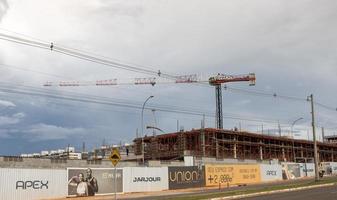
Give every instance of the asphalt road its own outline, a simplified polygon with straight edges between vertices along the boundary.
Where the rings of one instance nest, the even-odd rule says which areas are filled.
[[[262,196],[258,196],[249,198],[243,198],[246,200],[310,200],[337,200],[337,186],[333,186],[329,187],[324,187],[306,190],[274,194]],[[182,198],[187,197],[192,195],[207,194],[211,194],[218,193],[220,189],[203,188],[205,189],[198,188],[191,190],[173,190],[158,192],[136,193],[117,195],[117,199],[140,200],[158,200],[173,199],[177,197]],[[257,184],[253,185],[249,185],[241,187],[222,188],[220,192],[228,191],[232,191],[254,189],[260,189],[265,188],[270,186],[274,186],[292,184],[303,184],[313,182],[313,178],[309,179],[305,179],[291,180],[278,182]],[[94,196],[96,197],[72,198],[62,198],[57,200],[77,200],[81,199],[86,200],[113,200],[115,196]],[[335,180],[337,177],[326,177],[323,179],[328,179]]]
[[[182,192],[184,191],[179,192],[178,191],[170,193],[164,193],[164,192],[160,195],[150,195],[138,197],[124,197],[124,198],[132,200],[156,200],[160,199],[161,200],[170,199],[176,197],[181,197],[193,195],[204,194],[211,194],[219,192],[219,189],[207,189],[205,190],[198,190],[191,192]],[[261,189],[270,186],[274,186],[290,184],[295,183],[308,183],[313,181],[315,179],[311,178],[309,179],[305,179],[291,180],[278,182],[270,183],[265,183],[253,185],[250,185],[242,187],[236,187],[224,188],[220,190],[222,191],[234,191],[238,190],[255,189]],[[336,177],[327,177],[324,179],[336,179]],[[336,190],[335,199],[337,200],[337,188],[335,188]],[[306,200],[314,200],[316,199],[309,198],[307,199],[303,198]],[[320,188],[316,190],[324,190],[324,188]],[[288,200],[288,198],[284,198],[286,199]],[[318,200],[322,200],[324,199],[320,199]],[[252,200],[254,199],[253,197]],[[258,199],[260,198],[255,198]],[[270,198],[265,198],[268,199]]]
[[[332,186],[317,188],[305,190],[288,192],[275,194],[259,196],[247,198],[243,198],[243,200],[337,200],[337,186],[335,185],[336,186]]]

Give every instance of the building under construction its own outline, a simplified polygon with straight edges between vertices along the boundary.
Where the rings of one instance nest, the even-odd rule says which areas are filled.
[[[135,155],[142,155],[142,150],[144,147],[144,156],[145,160],[182,160],[184,156],[209,157],[219,159],[240,159],[265,160],[278,159],[279,161],[296,162],[305,162],[314,158],[314,146],[312,141],[304,140],[296,140],[284,137],[266,135],[234,130],[225,130],[219,129],[207,128],[205,129],[199,129],[183,132],[179,132],[154,136],[146,136],[143,138],[136,138],[134,141]],[[317,142],[320,162],[337,162],[337,143],[321,142]]]

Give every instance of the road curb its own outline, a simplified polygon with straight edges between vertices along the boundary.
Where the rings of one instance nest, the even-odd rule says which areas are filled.
[[[270,194],[286,192],[295,191],[303,190],[308,189],[323,187],[332,186],[336,184],[334,183],[327,183],[329,184],[324,184],[316,185],[301,187],[285,189],[269,191],[264,192],[260,192],[248,194],[236,195],[232,196],[220,197],[215,198],[211,198],[211,200],[221,200],[234,199],[238,199],[247,197],[251,197],[263,195]]]

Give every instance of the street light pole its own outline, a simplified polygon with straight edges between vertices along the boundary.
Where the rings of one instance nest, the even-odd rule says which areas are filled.
[[[161,131],[163,133],[165,133],[163,130],[157,127],[153,126],[146,126],[146,129],[153,129]]]
[[[319,181],[319,172],[318,161],[319,163],[318,157],[318,153],[316,137],[315,128],[314,111],[314,104],[313,95],[312,93],[309,97],[308,95],[308,100],[312,101],[311,102],[311,107],[312,123],[313,135],[314,151],[314,155],[315,171],[315,181]]]
[[[152,95],[148,97],[144,102],[142,107],[141,120],[141,124],[142,128],[141,126],[142,136],[142,159],[143,165],[145,165],[145,161],[144,156],[145,158],[144,149],[144,126],[143,122],[144,118],[144,111],[145,105],[149,99],[153,98],[154,96],[152,96]]]
[[[303,119],[301,116],[300,118],[299,118],[294,121],[293,122],[291,126],[291,131],[292,139],[292,143],[293,157],[295,162],[296,162],[295,157],[296,157],[294,147],[294,139],[293,128],[296,122],[297,122]]]

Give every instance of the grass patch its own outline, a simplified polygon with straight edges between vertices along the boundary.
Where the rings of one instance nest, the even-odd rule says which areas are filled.
[[[313,181],[311,181],[303,183],[294,183],[283,185],[281,185],[267,186],[263,188],[253,189],[243,189],[232,191],[221,191],[207,194],[203,194],[184,196],[178,197],[166,198],[164,199],[175,200],[199,200],[212,198],[221,197],[232,196],[246,194],[250,194],[254,193],[271,191],[278,190],[294,188],[317,185],[324,184],[333,183],[337,183],[337,179],[333,178],[335,179],[324,179],[317,182]]]

